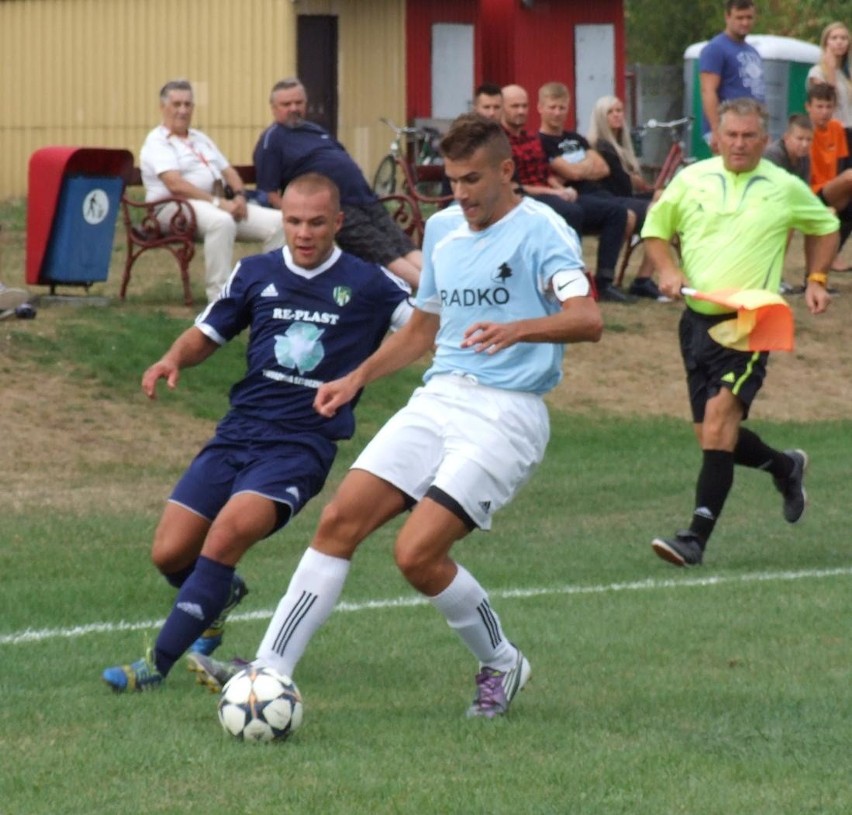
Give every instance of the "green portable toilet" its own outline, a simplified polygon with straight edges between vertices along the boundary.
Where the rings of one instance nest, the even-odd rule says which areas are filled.
[[[764,63],[766,87],[766,103],[769,113],[771,139],[778,138],[786,128],[788,116],[792,113],[804,112],[807,73],[811,67],[819,61],[821,51],[817,45],[792,38],[773,35],[749,35],[745,40],[758,51]],[[700,95],[699,56],[707,41],[688,46],[684,53],[684,80],[686,112],[694,117],[690,145],[692,155],[702,159],[711,155],[701,133],[702,109]]]

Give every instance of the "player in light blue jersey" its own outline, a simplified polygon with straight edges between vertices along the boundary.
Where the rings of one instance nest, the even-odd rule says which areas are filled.
[[[355,549],[371,532],[408,509],[412,510],[396,539],[395,559],[405,578],[435,606],[479,661],[476,696],[467,714],[489,718],[504,714],[531,672],[528,660],[506,637],[484,589],[468,571],[449,557],[453,544],[477,528],[489,530],[492,514],[509,502],[542,460],[550,430],[542,394],[559,382],[563,343],[599,340],[603,324],[583,267],[577,237],[548,207],[515,195],[510,144],[499,124],[470,113],[456,120],[440,145],[459,211],[438,213],[426,225],[424,267],[414,313],[409,323],[349,375],[319,388],[315,404],[319,413],[331,419],[369,382],[398,370],[435,347],[437,352],[424,384],[364,449],[324,511],[316,533],[274,615],[257,654],[257,662],[291,676],[310,639],[331,612],[341,592]],[[220,685],[236,668],[205,659],[209,684]]]
[[[176,388],[181,369],[199,364],[244,329],[250,329],[245,376],[230,389],[230,410],[176,486],[164,510],[153,541],[152,561],[179,593],[150,653],[133,663],[106,668],[102,678],[114,691],[139,691],[158,686],[182,654],[190,647],[208,655],[220,642],[224,619],[248,591],[234,567],[253,544],[282,528],[322,488],[335,457],[338,441],[353,435],[355,400],[332,416],[322,416],[312,408],[318,387],[351,371],[379,345],[390,327],[399,327],[412,315],[407,286],[378,266],[342,252],[333,242],[342,221],[337,186],[323,175],[307,174],[289,183],[282,205],[286,248],[238,262],[219,297],[143,376],[142,389],[153,400],[159,379]]]

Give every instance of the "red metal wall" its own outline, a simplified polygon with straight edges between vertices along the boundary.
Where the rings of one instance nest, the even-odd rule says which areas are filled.
[[[436,22],[462,22],[475,24],[475,83],[486,81],[502,84],[518,83],[527,89],[534,103],[538,87],[549,81],[562,81],[573,91],[575,86],[574,55],[574,28],[579,24],[613,24],[615,29],[615,60],[616,94],[623,98],[625,90],[624,33],[623,0],[532,0],[529,9],[516,0],[407,0],[407,106],[409,118],[431,116],[430,41],[431,25]],[[574,125],[572,109],[568,125]]]

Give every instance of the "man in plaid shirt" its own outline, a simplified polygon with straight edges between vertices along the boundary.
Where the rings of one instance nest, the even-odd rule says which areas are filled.
[[[508,135],[516,168],[515,179],[520,192],[550,206],[579,234],[594,233],[599,235],[597,267],[595,278],[599,299],[617,302],[632,302],[632,298],[621,292],[613,283],[618,257],[625,238],[627,221],[627,209],[615,200],[578,194],[574,188],[566,186],[550,172],[549,162],[537,132],[529,133],[525,128],[528,118],[529,106],[527,92],[519,85],[508,85],[502,89],[503,99],[502,125]]]

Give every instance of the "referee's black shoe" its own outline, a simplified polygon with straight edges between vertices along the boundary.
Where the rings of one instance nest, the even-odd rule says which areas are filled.
[[[803,516],[807,503],[807,495],[802,482],[808,466],[808,457],[804,450],[797,449],[783,451],[793,462],[793,470],[786,478],[773,478],[775,486],[783,497],[783,516],[788,523],[795,523]]]
[[[659,557],[679,567],[701,565],[703,557],[703,549],[700,539],[692,531],[678,531],[673,538],[655,538],[651,544],[654,551]]]

